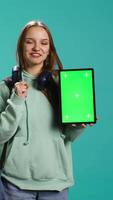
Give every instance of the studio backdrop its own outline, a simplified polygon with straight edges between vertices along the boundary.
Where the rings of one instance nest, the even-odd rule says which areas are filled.
[[[65,69],[80,68],[93,68],[95,75],[96,110],[99,119],[96,124],[92,127],[87,126],[84,132],[76,141],[72,143],[73,159],[73,168],[75,181],[75,185],[69,189],[69,200],[100,200],[113,199],[113,1],[111,0],[59,0],[44,0],[46,1],[36,0],[29,1],[27,0],[5,0],[0,2],[0,78],[1,80],[10,75],[12,67],[16,64],[15,54],[17,41],[20,31],[27,22],[35,19],[40,20],[47,24],[53,36],[57,51]]]

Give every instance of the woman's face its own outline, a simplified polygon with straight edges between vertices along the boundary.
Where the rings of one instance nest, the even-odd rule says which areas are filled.
[[[43,65],[43,64],[49,53],[50,45],[49,37],[47,32],[46,31],[46,30],[41,27],[32,27],[27,31],[24,42],[23,54],[26,62],[28,66],[28,67],[33,66],[39,67],[39,69],[42,69]]]

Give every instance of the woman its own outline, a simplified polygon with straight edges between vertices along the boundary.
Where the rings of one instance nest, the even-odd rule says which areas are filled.
[[[4,82],[1,82],[0,87],[0,143],[3,144],[8,141],[6,158],[2,174],[2,178],[7,200],[26,200],[30,199],[47,200],[68,200],[68,187],[74,184],[73,180],[71,146],[71,142],[81,133],[84,126],[69,127],[62,129],[59,125],[55,126],[54,120],[55,110],[49,95],[46,89],[41,90],[37,89],[39,85],[38,77],[46,71],[52,72],[57,64],[59,70],[62,69],[62,65],[55,49],[52,37],[46,25],[40,22],[32,21],[25,26],[20,35],[17,47],[17,59],[21,72],[22,79],[14,85],[11,95],[8,88]],[[54,80],[57,80],[57,74],[52,75]]]

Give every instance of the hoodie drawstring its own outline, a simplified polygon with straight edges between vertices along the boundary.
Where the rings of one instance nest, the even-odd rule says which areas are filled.
[[[25,142],[24,141],[24,145],[28,145],[29,143],[29,130],[28,117],[28,108],[26,100],[25,101],[26,114],[26,124],[27,134],[27,138]]]

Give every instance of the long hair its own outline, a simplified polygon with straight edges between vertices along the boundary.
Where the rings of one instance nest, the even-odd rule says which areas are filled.
[[[63,67],[61,62],[56,51],[52,36],[47,26],[43,23],[39,21],[31,21],[29,22],[28,22],[22,30],[19,37],[17,45],[16,56],[17,62],[21,70],[25,67],[26,63],[26,61],[24,57],[23,50],[24,46],[24,42],[27,31],[32,27],[41,27],[45,30],[46,30],[47,33],[49,37],[50,49],[49,54],[44,62],[43,69],[41,70],[50,70],[48,71],[54,70],[56,65],[58,66],[58,69],[62,69]]]
[[[44,74],[44,71],[52,71],[52,73],[57,79],[58,75],[58,70],[61,70],[63,67],[61,62],[56,51],[52,36],[47,26],[43,23],[39,21],[31,21],[27,23],[21,32],[18,40],[17,47],[16,55],[17,59],[17,63],[20,69],[20,71],[25,68],[26,64],[26,61],[23,53],[24,45],[25,38],[28,30],[32,27],[40,27],[44,29],[47,33],[49,37],[49,46],[50,44],[49,54],[44,62],[43,67],[41,71],[42,74]],[[55,120],[54,120],[56,124],[59,124],[58,120],[59,110],[59,100],[58,89],[58,85],[54,82],[52,77],[51,77],[49,85],[50,85],[49,88],[47,88],[41,89],[41,90],[48,99],[49,101],[52,105],[55,112],[54,111],[54,116]],[[58,69],[56,69],[56,67],[57,65]],[[39,75],[38,78],[39,80]],[[40,75],[41,77],[41,74]]]

